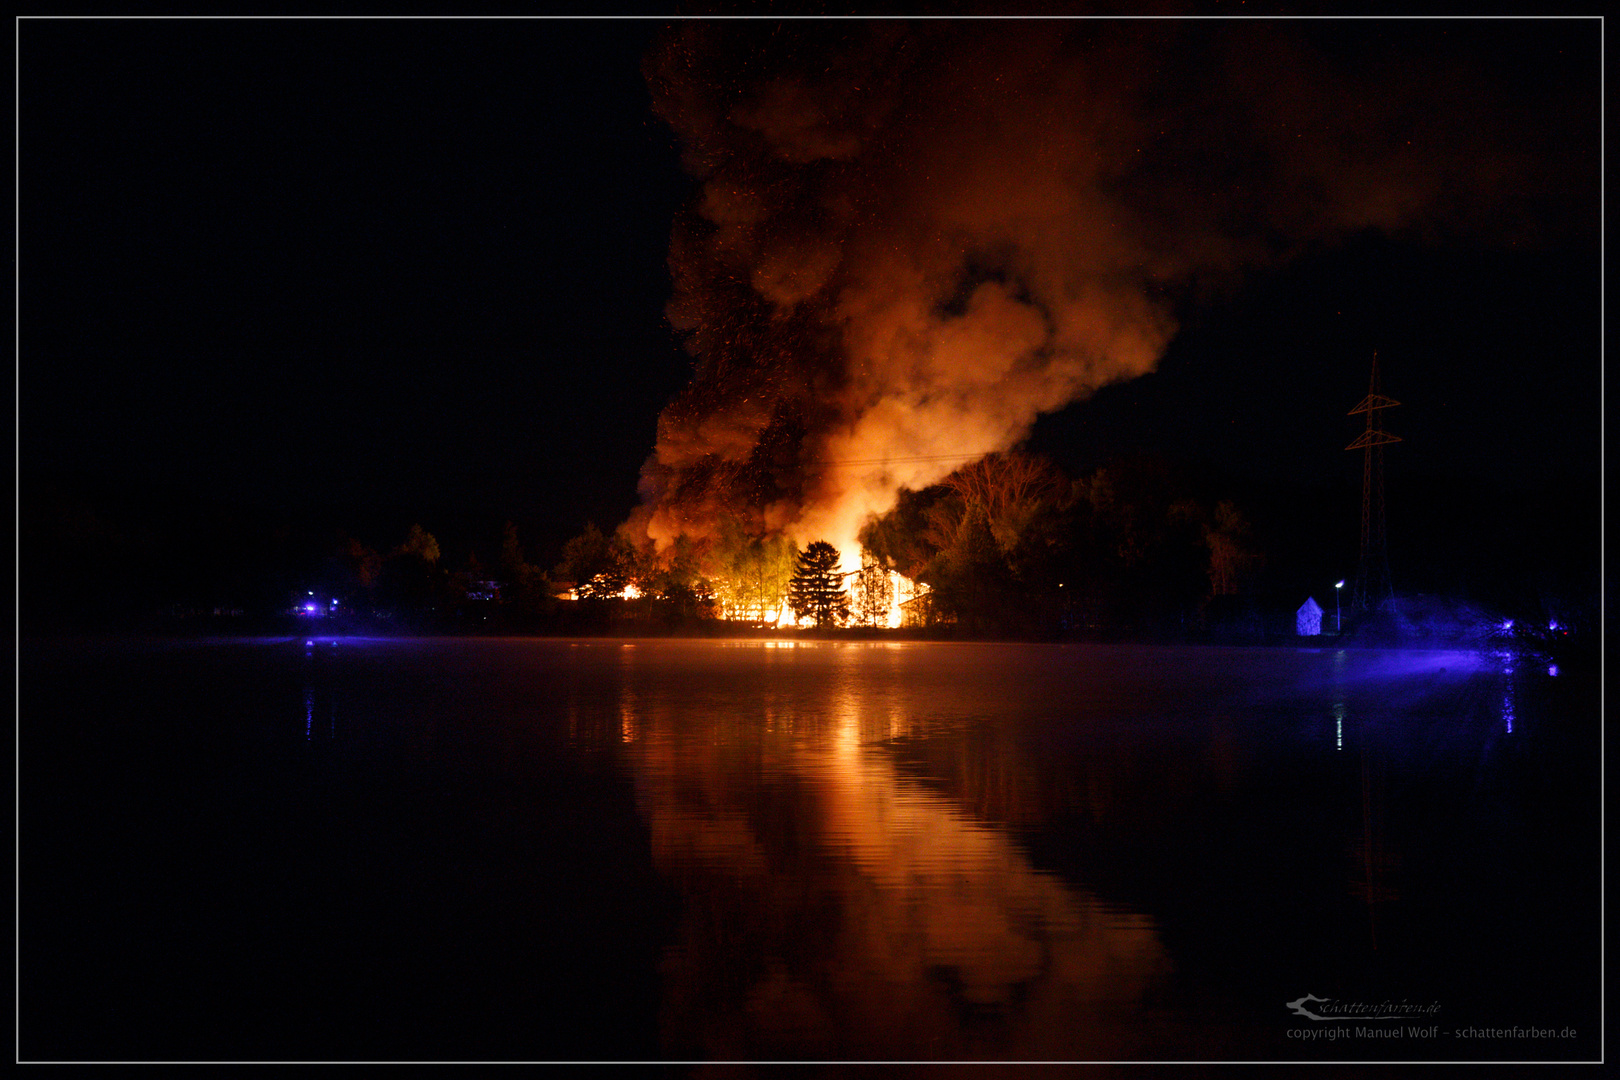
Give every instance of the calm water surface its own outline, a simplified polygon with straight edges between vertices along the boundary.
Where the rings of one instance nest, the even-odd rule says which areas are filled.
[[[1600,802],[1596,677],[1507,652],[1318,651],[972,644],[321,638],[222,642],[24,644],[21,710],[21,1052],[24,1059],[1203,1060],[1591,1059],[1597,1056]]]

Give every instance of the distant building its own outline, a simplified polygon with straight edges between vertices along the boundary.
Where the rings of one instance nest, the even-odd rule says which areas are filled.
[[[1313,598],[1308,597],[1296,613],[1296,635],[1301,636],[1319,636],[1322,631],[1321,626],[1322,622],[1323,610]]]

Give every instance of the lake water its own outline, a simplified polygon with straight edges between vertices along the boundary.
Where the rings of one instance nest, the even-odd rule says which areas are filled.
[[[24,1060],[429,1060],[838,1061],[1591,1060],[1599,1056],[1600,801],[1598,676],[1515,653],[836,642],[315,638],[197,642],[24,642],[20,685],[20,1054]]]

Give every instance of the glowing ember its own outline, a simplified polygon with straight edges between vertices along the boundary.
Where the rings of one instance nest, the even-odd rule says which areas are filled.
[[[567,599],[577,601],[582,599],[582,595],[602,599],[634,600],[643,596],[642,590],[633,582],[625,584],[618,592],[606,592],[605,588],[610,583],[607,574],[598,574],[591,580],[589,589],[585,590],[576,587],[563,594]]]

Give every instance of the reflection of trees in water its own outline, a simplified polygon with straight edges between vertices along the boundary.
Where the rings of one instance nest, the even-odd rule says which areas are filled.
[[[990,723],[969,726],[956,732],[895,739],[887,748],[901,775],[934,789],[982,820],[1004,823],[1019,830],[1039,830],[1055,823],[1080,824],[1109,830],[1124,841],[1183,824],[1188,810],[1234,789],[1248,764],[1233,730],[1238,719],[1219,713],[1197,728],[1199,738],[1178,731],[1174,740],[1102,736],[1093,743],[1055,747],[1032,744],[1030,732]],[[1151,730],[1144,725],[1132,734]]]
[[[1533,975],[1544,997],[1559,986],[1537,974],[1532,948],[1498,944],[1505,902],[1522,903],[1536,888],[1503,868],[1557,869],[1540,850],[1558,823],[1550,806],[1577,807],[1562,772],[1522,752],[1545,709],[1462,653],[1180,652],[1162,690],[1158,654],[1131,650],[931,649],[890,664],[886,652],[829,647],[783,651],[763,665],[716,662],[684,690],[669,691],[671,668],[655,664],[617,685],[611,716],[578,738],[628,752],[659,869],[686,897],[678,943],[665,954],[662,1028],[665,1052],[679,1057],[1074,1058],[1253,1057],[1275,1034],[1253,1018],[1313,978],[1405,980],[1400,992],[1442,983],[1454,995],[1508,996]],[[581,718],[611,707],[580,695]],[[1495,972],[1499,956],[1517,958],[1512,978]],[[1538,909],[1566,919],[1565,906],[1547,899]]]
[[[1004,832],[975,820],[950,801],[899,775],[890,757],[871,745],[895,726],[880,695],[834,694],[818,713],[798,709],[792,695],[766,696],[757,715],[746,718],[670,708],[627,690],[620,704],[638,713],[630,749],[659,867],[685,897],[679,940],[665,955],[662,1029],[665,1053],[677,1057],[1072,1058],[1149,1053],[1133,1020],[1169,964],[1150,919],[1106,908],[1092,897],[1034,869]]]

